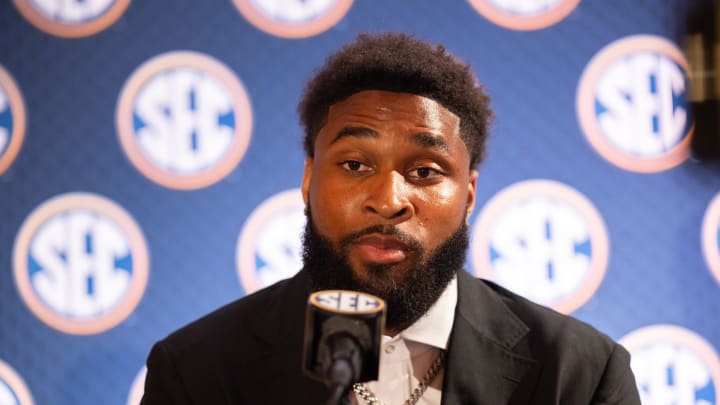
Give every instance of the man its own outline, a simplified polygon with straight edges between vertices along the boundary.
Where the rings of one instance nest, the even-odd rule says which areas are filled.
[[[467,221],[475,205],[477,165],[481,163],[490,115],[489,100],[469,68],[442,49],[401,34],[363,35],[330,57],[308,84],[298,109],[305,132],[306,165],[301,185],[308,218],[304,239],[304,268],[296,276],[230,304],[185,327],[156,344],[149,355],[144,404],[322,404],[330,394],[323,385],[304,376],[301,371],[304,313],[308,295],[316,289],[344,289],[365,291],[387,300],[387,334],[383,338],[379,381],[358,385],[349,395],[354,403],[483,404],[625,404],[640,404],[627,351],[586,324],[534,304],[490,282],[474,279],[462,270],[468,242]]]

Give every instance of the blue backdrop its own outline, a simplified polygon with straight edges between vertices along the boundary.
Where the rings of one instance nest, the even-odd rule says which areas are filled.
[[[439,1],[317,0],[156,0],[3,0],[0,7],[0,404],[135,404],[146,356],[153,342],[207,312],[298,270],[298,236],[304,220],[298,192],[304,161],[295,108],[305,82],[326,55],[364,31],[403,31],[443,45],[470,64],[489,91],[496,114],[485,164],[481,167],[467,268],[473,274],[495,280],[535,300],[590,323],[629,347],[644,404],[720,404],[720,167],[688,157],[693,124],[687,101],[689,68],[683,49],[686,14],[704,0],[467,0]]]

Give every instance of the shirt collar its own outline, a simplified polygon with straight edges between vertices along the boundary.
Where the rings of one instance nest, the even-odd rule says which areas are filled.
[[[457,275],[448,284],[444,291],[430,309],[419,319],[399,334],[400,338],[422,343],[442,349],[446,350],[453,323],[458,294],[457,289]]]

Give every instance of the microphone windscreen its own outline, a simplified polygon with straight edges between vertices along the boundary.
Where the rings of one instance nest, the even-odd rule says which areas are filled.
[[[361,350],[361,360],[362,368],[360,372],[358,382],[377,380],[379,368],[379,358],[381,338],[384,331],[386,308],[383,300],[373,295],[356,291],[340,290],[323,290],[311,294],[307,302],[303,349],[303,372],[312,378],[323,381],[325,377],[323,367],[323,359],[329,356],[326,343],[329,338],[342,335],[351,337],[356,342]]]

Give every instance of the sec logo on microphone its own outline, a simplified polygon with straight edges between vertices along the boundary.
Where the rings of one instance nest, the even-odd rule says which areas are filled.
[[[271,35],[286,38],[304,38],[319,34],[334,26],[337,22],[341,20],[352,6],[353,0],[286,0],[282,1],[272,0],[232,0],[236,7],[243,16],[255,27]]]
[[[581,1],[579,0],[468,0],[475,10],[493,23],[503,27],[515,30],[535,30],[544,28],[557,23],[563,19],[573,11]]]
[[[717,194],[710,203],[706,211],[702,225],[702,250],[707,264],[713,276],[720,284],[720,194]]]
[[[159,55],[140,66],[127,81],[120,95],[117,108],[116,121],[120,143],[131,163],[150,180],[165,187],[183,190],[199,189],[215,183],[233,171],[244,155],[250,142],[252,123],[252,113],[249,99],[243,86],[228,67],[211,57],[195,52],[178,51]]]
[[[111,25],[123,15],[130,3],[130,0],[91,0],[51,1],[29,0],[14,0],[16,6],[22,15],[37,28],[55,36],[74,38],[89,36],[103,30]]]
[[[581,127],[588,141],[597,153],[611,163],[625,170],[643,173],[659,172],[677,166],[689,157],[692,126],[686,99],[688,65],[681,51],[670,41],[656,36],[638,35],[620,39],[608,45],[595,55],[583,72],[577,92],[577,113]]]
[[[13,260],[15,281],[21,297],[33,314],[50,327],[69,334],[86,335],[100,333],[116,326],[130,315],[141,299],[148,280],[149,260],[144,236],[133,218],[123,209],[109,199],[89,193],[67,193],[55,197],[38,206],[22,224],[14,245]]]
[[[0,68],[0,175],[2,175],[9,167],[17,156],[22,145],[25,134],[26,122],[26,116],[24,102],[19,89],[12,77],[1,65]]]
[[[251,293],[283,279],[291,277],[302,268],[302,236],[306,222],[304,211],[305,207],[300,189],[292,189],[272,196],[256,208],[247,219],[239,236],[236,249],[236,264],[240,282],[247,294]]]
[[[5,405],[33,405],[34,403],[30,392],[22,378],[6,363],[0,360],[0,404]]]
[[[483,208],[473,227],[471,251],[472,263],[476,275],[493,281],[527,298],[565,313],[570,313],[584,304],[594,293],[603,280],[608,260],[609,246],[606,228],[599,213],[588,199],[577,191],[561,183],[547,180],[529,180],[512,185],[495,195]]]
[[[717,353],[709,343],[692,331],[674,325],[652,325],[633,331],[619,341],[631,354],[631,366],[635,377],[642,404],[705,405],[720,405],[720,360]]]

